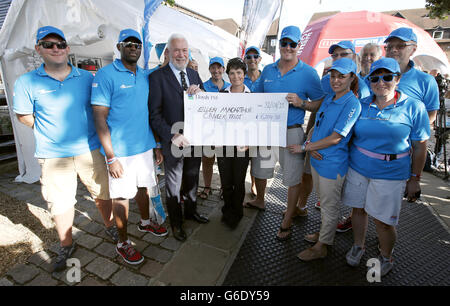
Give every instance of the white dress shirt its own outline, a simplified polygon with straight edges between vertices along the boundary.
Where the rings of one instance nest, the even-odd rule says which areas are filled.
[[[188,88],[189,88],[190,84],[186,69],[186,67],[184,70],[179,70],[170,62],[169,61],[169,65],[171,69],[179,83],[182,88],[181,77],[180,72],[183,71],[185,74],[186,83]]]

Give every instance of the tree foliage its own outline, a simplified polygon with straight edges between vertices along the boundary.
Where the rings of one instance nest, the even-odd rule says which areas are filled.
[[[450,12],[450,1],[448,0],[426,0],[426,5],[424,6],[428,9],[430,18],[432,18],[447,19]]]
[[[175,0],[164,0],[164,4],[170,6],[174,6],[175,4]]]

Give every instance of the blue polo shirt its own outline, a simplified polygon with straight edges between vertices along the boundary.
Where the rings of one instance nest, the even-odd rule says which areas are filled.
[[[244,83],[251,91],[253,86],[256,82],[257,82],[259,78],[257,79],[253,82],[248,76],[249,75],[245,75],[244,79]],[[260,75],[261,77],[261,74]]]
[[[15,113],[25,115],[34,114],[35,121],[33,130],[36,144],[35,157],[40,158],[60,158],[80,155],[96,149],[100,147],[100,143],[96,133],[90,101],[90,90],[93,77],[90,72],[71,66],[72,70],[64,81],[57,80],[48,75],[43,64],[37,69],[27,73],[18,78],[15,84],[14,90],[13,109]]]
[[[363,77],[362,79],[358,73],[358,86],[359,84],[358,93],[358,98],[361,99],[370,96],[371,92],[370,88],[367,84],[366,80]],[[326,94],[334,94],[334,92],[331,87],[330,82],[330,74],[328,73],[322,78],[321,83],[323,89]]]
[[[427,112],[423,103],[418,100],[401,93],[396,105],[391,105],[381,110],[373,102],[373,95],[361,100],[361,115],[355,125],[353,141],[350,150],[350,167],[366,177],[375,179],[396,180],[404,180],[410,178],[411,160],[410,156],[405,157],[391,161],[385,161],[369,157],[357,150],[355,146],[358,146],[372,152],[382,154],[399,154],[407,152],[411,149],[411,141],[420,141],[427,140],[430,135],[430,130],[428,116]]]
[[[372,91],[370,85],[370,81],[368,79],[368,75],[364,76],[361,76],[360,72],[358,75],[359,79],[364,81],[367,86],[367,87],[369,91],[371,95],[372,93]],[[363,97],[360,99],[364,98],[366,97]]]
[[[231,85],[231,84],[223,80],[224,84],[222,88],[219,89],[213,82],[211,78],[209,80],[203,83],[204,88],[206,92],[220,92],[218,91],[223,90],[226,88]]]
[[[433,76],[418,70],[414,66],[414,62],[410,60],[409,64],[410,68],[407,72],[403,74],[398,85],[399,90],[404,93],[408,96],[422,101],[425,105],[427,112],[440,109],[439,95],[439,91],[437,83]]]
[[[263,70],[260,77],[251,88],[252,92],[267,93],[296,93],[302,100],[320,100],[324,95],[317,72],[310,66],[299,60],[298,64],[292,69],[282,76],[278,66],[279,60],[274,63],[266,66]],[[304,123],[305,110],[289,105],[287,121],[287,126]]]
[[[121,60],[117,59],[111,64],[106,66],[98,71],[92,84],[92,91],[91,104],[96,105],[109,107],[109,114],[107,119],[107,123],[110,131],[112,144],[115,155],[119,157],[131,156],[145,152],[156,147],[155,139],[149,124],[148,97],[149,89],[148,78],[149,72],[137,66],[136,74],[125,68]],[[101,151],[104,155],[103,147]]]
[[[334,131],[343,137],[339,143],[318,151],[322,156],[322,160],[311,158],[311,164],[320,176],[330,179],[337,179],[338,174],[342,176],[346,175],[348,168],[348,143],[352,135],[353,127],[359,116],[361,111],[361,106],[359,101],[351,90],[339,99],[333,100],[334,95],[327,95],[317,113],[311,142],[315,142],[326,137],[330,136]]]

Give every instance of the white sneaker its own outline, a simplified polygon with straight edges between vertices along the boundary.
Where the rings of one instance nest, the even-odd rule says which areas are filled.
[[[351,249],[347,252],[346,257],[347,263],[351,266],[355,267],[359,265],[362,257],[365,251],[365,249],[355,245],[353,245]]]

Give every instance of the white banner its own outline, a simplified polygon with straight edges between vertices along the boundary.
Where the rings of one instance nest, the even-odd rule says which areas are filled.
[[[286,136],[288,104],[285,98],[288,93],[209,93],[204,92],[192,96],[184,95],[184,112],[185,116],[184,129],[184,135],[193,146],[208,146],[212,145],[219,146],[286,146]]]

